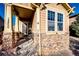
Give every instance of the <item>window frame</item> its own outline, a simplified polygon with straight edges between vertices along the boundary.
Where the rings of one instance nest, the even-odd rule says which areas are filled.
[[[52,19],[48,20],[50,19],[46,20],[48,21],[48,25],[49,25],[49,21],[50,21],[52,22],[50,23],[54,23],[54,32],[55,30],[55,16],[54,18],[54,22]],[[56,13],[53,11],[52,11],[52,12]],[[50,11],[52,10],[47,10]],[[46,17],[48,18],[48,16]],[[47,13],[48,13],[48,12],[47,11]],[[53,21],[51,21],[51,20],[52,20]],[[48,31],[49,31],[49,30],[48,29]],[[50,30],[50,32],[51,32],[51,31]]]
[[[65,16],[64,12],[60,11],[61,10],[57,11],[56,9],[47,8],[46,11],[46,34],[58,34],[56,33],[60,34],[64,34],[65,28]],[[55,12],[55,31],[48,31],[48,10]],[[62,31],[58,31],[58,29],[57,26],[58,28],[57,24],[58,22],[57,21],[58,17],[57,19],[57,13],[59,13],[63,14],[63,30]]]
[[[61,29],[63,30],[58,30],[58,23],[62,23],[63,24],[64,23],[64,19],[63,17],[63,21],[58,21],[58,13],[64,15],[61,13],[57,12],[57,31],[63,31],[64,28]]]

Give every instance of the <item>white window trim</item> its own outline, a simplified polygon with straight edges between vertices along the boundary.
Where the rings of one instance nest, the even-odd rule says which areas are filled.
[[[65,16],[64,12],[54,10],[54,9],[47,8],[46,11],[46,34],[64,34],[65,30]],[[48,10],[55,12],[55,31],[48,31]],[[59,13],[63,14],[63,31],[58,31],[57,26],[57,13]]]

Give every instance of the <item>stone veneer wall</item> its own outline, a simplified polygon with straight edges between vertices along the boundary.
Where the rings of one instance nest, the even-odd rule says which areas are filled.
[[[13,42],[12,35],[14,34],[10,33],[4,33],[3,36],[3,40],[2,38],[3,41],[2,48],[6,50],[8,50],[12,48],[13,48]]]
[[[38,51],[39,49],[39,34],[38,33],[34,33],[34,44],[36,52],[35,55],[39,55]]]
[[[41,33],[41,38],[40,36],[41,44],[41,50],[42,56],[68,56],[71,55],[69,56],[73,55],[69,48],[69,34],[68,33],[62,34],[56,34],[48,35],[45,33]],[[39,49],[39,34],[36,34],[35,32],[34,37],[34,43],[32,45],[34,49],[34,52],[36,52],[32,55],[39,55],[38,51]],[[29,48],[29,50],[30,50],[30,49]]]
[[[69,49],[69,40],[68,39],[69,39],[69,34],[62,34],[61,36],[60,34],[52,34],[52,35],[47,35],[46,33],[41,33],[41,37],[40,38],[41,38],[41,47],[42,49],[41,49],[42,56],[46,56],[47,55],[47,56],[52,56],[55,55],[55,56],[58,55],[58,56],[61,55],[62,57],[63,55],[72,55]],[[39,50],[39,34],[36,33],[34,33],[34,39],[27,41],[26,43],[24,43],[21,45],[17,47],[21,47],[21,50],[18,51],[22,53],[20,55],[29,55],[29,56],[35,55],[35,56],[40,55],[38,54],[38,50]],[[11,40],[11,37],[9,37],[9,35],[6,36],[6,38],[3,39],[7,39],[8,38],[9,41],[3,40],[6,41],[7,43],[4,43],[6,46],[4,46],[5,48],[8,47],[9,48],[7,45],[7,44],[13,46],[10,44],[12,41],[10,41]],[[16,54],[16,51],[15,51]],[[9,42],[11,42],[9,43]],[[15,49],[16,50],[16,48]],[[11,34],[10,34],[11,35]],[[10,40],[9,40],[10,39]],[[16,55],[17,55],[17,54]]]
[[[71,55],[70,51],[69,50],[69,34],[63,34],[61,35],[57,34],[47,35],[44,33],[42,33],[41,36],[42,50],[42,55]]]

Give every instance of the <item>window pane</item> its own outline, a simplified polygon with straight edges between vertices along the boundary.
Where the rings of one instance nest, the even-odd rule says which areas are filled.
[[[51,14],[49,10],[48,13],[48,20],[51,20],[50,15],[51,17]]]
[[[63,29],[63,23],[58,23],[58,31],[62,31]]]
[[[59,13],[58,12],[57,17],[59,22],[63,22],[63,14]]]
[[[51,11],[48,10],[48,20],[50,20],[54,21],[55,19],[55,12]]]
[[[52,14],[52,19],[54,22],[55,18],[55,12],[51,12]]]
[[[55,29],[55,23],[50,21],[48,21],[48,31],[54,31]]]

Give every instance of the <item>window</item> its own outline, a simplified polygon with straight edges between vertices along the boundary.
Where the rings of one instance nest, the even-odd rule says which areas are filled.
[[[48,11],[48,26],[47,24],[48,28],[48,31],[63,31],[63,14],[61,13],[56,12],[48,10],[47,13]]]
[[[57,13],[57,29],[58,31],[62,31],[63,29],[63,14],[59,13]]]
[[[48,10],[48,31],[54,31],[55,29],[55,12],[51,11]]]

